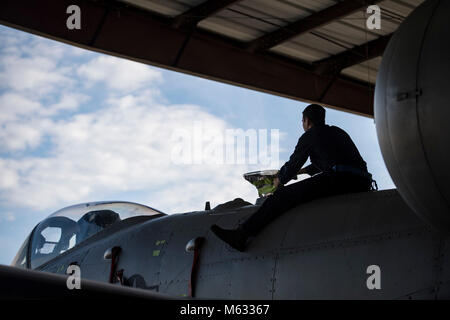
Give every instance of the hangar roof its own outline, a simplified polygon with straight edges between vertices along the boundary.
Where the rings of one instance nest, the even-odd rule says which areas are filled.
[[[338,109],[373,117],[373,93],[376,76],[383,52],[391,36],[402,22],[423,0],[212,0],[44,0],[29,2],[22,0],[1,0],[0,5],[0,23],[82,47],[174,70],[308,102],[318,102]],[[365,11],[370,4],[378,4],[381,9],[381,30],[368,30],[365,23],[369,14]],[[67,7],[74,4],[81,8],[81,30],[70,30],[66,27]]]

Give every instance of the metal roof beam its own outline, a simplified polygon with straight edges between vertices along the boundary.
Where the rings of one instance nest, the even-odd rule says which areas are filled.
[[[334,108],[373,117],[373,86],[367,85],[339,76],[318,75],[311,70],[311,66],[268,52],[260,53],[251,53],[239,47],[239,42],[224,38],[208,31],[197,29],[195,33],[171,27],[173,19],[162,17],[141,9],[116,3],[111,9],[100,2],[84,0],[42,0],[30,2],[26,0],[1,0],[0,5],[0,23],[73,45],[96,51],[230,84],[307,102],[319,102]],[[80,6],[83,16],[81,30],[69,30],[66,26],[67,13],[66,8],[75,3]],[[25,4],[28,10],[23,10]]]
[[[233,4],[243,0],[208,0],[204,2],[175,17],[171,27],[177,28],[194,29],[200,21]]]
[[[251,52],[267,50],[280,44],[292,38],[308,32],[334,21],[335,20],[351,14],[366,7],[372,3],[380,2],[382,0],[374,0],[370,1],[364,0],[344,0],[321,11],[314,13],[307,17],[294,22],[261,37],[249,42],[246,48]]]
[[[393,34],[383,36],[371,41],[355,47],[349,50],[314,63],[313,64],[315,72],[323,75],[326,74],[338,74],[344,69],[364,62],[380,56],[382,55],[392,35]]]

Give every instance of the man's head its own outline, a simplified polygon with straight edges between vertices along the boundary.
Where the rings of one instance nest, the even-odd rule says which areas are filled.
[[[311,127],[325,124],[325,109],[321,106],[317,104],[309,104],[305,109],[304,108],[302,121],[303,125],[303,129],[306,131],[310,129]]]

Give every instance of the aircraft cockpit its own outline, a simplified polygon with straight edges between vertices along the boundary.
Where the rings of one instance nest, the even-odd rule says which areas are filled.
[[[12,264],[18,267],[34,269],[104,230],[125,220],[137,216],[161,216],[165,214],[153,208],[134,203],[126,202],[98,202],[77,205],[64,208],[52,214],[36,226],[20,249]]]

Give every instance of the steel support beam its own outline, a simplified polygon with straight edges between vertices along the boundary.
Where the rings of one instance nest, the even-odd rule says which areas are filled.
[[[200,21],[231,5],[242,0],[208,0],[194,7],[174,18],[172,25],[175,28],[194,29]]]
[[[182,30],[172,28],[173,19],[161,18],[144,10],[115,3],[113,7],[97,2],[86,0],[41,0],[37,1],[15,0],[1,0],[0,5],[0,23],[84,48],[194,75],[235,85],[303,101],[320,102],[331,107],[371,117],[373,116],[373,88],[339,76],[330,84],[331,76],[317,74],[297,62],[269,53],[252,53],[240,48],[239,44],[206,31],[198,30],[193,34]],[[69,16],[66,12],[67,7],[74,4],[80,5],[82,15],[82,30],[69,30],[66,26],[66,21]]]
[[[254,40],[248,43],[247,48],[251,52],[267,50],[280,44],[292,38],[303,34],[327,24],[335,20],[349,15],[368,6],[368,1],[364,0],[345,0],[334,5],[300,20],[294,22]],[[380,0],[369,1],[375,3],[382,1]]]
[[[349,50],[317,62],[313,63],[314,71],[320,74],[333,74],[340,73],[344,69],[364,62],[380,56],[382,55],[392,35],[387,35],[371,41],[362,45],[353,48]]]

